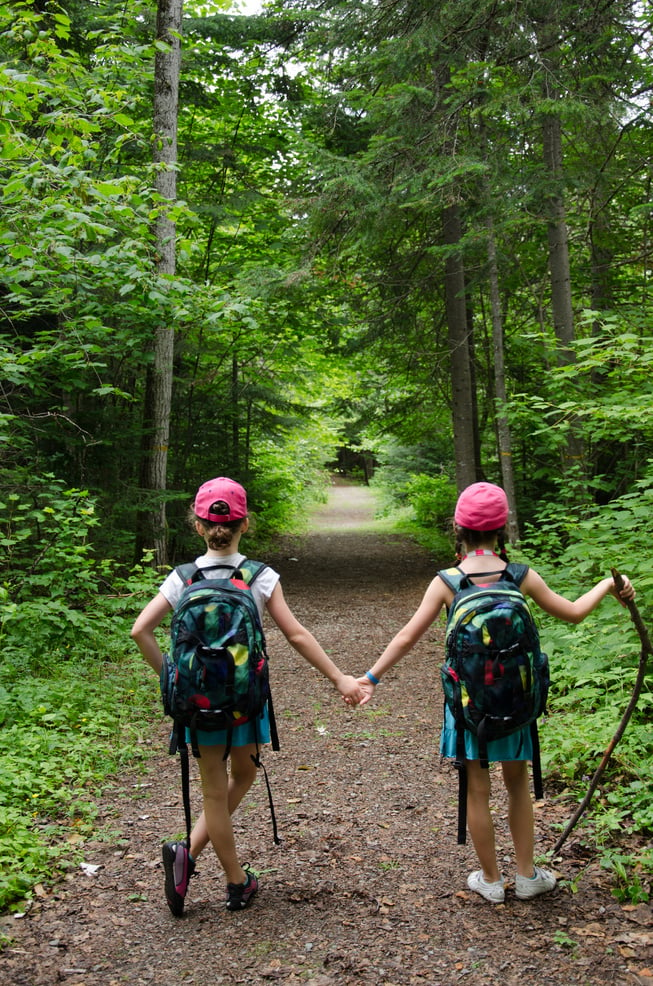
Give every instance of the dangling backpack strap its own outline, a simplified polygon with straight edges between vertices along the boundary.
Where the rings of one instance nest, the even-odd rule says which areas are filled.
[[[190,789],[190,778],[189,757],[184,725],[175,720],[170,738],[169,754],[174,754],[178,751],[180,755],[182,798],[185,820],[187,846],[190,850],[191,822]]]
[[[271,746],[273,751],[278,752],[280,748],[278,733],[274,711],[271,692],[268,696],[268,709],[270,726]]]
[[[187,847],[190,852],[191,838],[191,817],[190,794],[190,774],[188,749],[185,741],[180,750],[181,775],[182,779],[182,795],[186,828]]]
[[[467,794],[467,778],[464,727],[457,713],[455,717],[456,725],[456,757],[454,763],[454,767],[458,773],[458,803],[457,826],[457,844],[462,845],[466,844]],[[437,574],[455,596],[460,589],[465,575],[460,569],[455,568],[446,571],[440,570]],[[445,714],[447,706],[446,700],[444,704]]]
[[[276,815],[273,802],[271,787],[266,769],[260,757],[260,753],[258,739],[258,728],[256,725],[256,754],[251,756],[251,758],[257,769],[262,769],[267,791],[270,810],[273,833],[273,840],[276,845],[280,844],[281,840],[278,834]],[[277,743],[276,749],[278,749],[278,738]]]
[[[191,817],[190,796],[190,773],[188,749],[185,732],[185,726],[181,723],[174,721],[170,737],[168,754],[173,755],[178,752],[180,756],[182,791],[182,798],[186,825],[187,845],[190,848]]]
[[[268,773],[261,759],[258,738],[258,723],[255,721],[256,749],[256,754],[251,757],[257,769],[262,769],[266,786],[270,811],[274,843],[278,845],[281,841],[278,832],[276,816]],[[272,751],[279,751],[280,747],[271,691],[270,689],[267,701]],[[251,562],[246,559],[240,565],[256,566],[249,579],[244,579],[250,587],[261,573],[268,566],[263,563]],[[246,573],[241,570],[241,574],[244,578]]]
[[[530,729],[532,744],[533,756],[532,763],[534,795],[536,800],[542,800],[544,796],[541,763],[539,736],[537,722],[536,720],[531,723]]]
[[[467,779],[464,728],[457,726],[456,755],[454,766],[458,773],[458,821],[457,844],[462,845],[466,844],[466,823],[467,813],[466,809],[467,795]]]
[[[201,758],[199,747],[197,732],[197,713],[195,713],[192,718],[188,728],[190,736],[191,746],[193,756],[197,759]],[[185,743],[185,729],[183,730],[184,741]],[[180,730],[183,728],[181,725]]]
[[[477,738],[479,753],[480,768],[484,769],[489,769],[488,751],[487,742],[486,718],[483,718],[478,725]]]

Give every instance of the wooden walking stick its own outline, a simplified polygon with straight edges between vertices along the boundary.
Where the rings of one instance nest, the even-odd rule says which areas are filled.
[[[577,823],[587,808],[616,746],[623,735],[632,714],[636,706],[644,681],[649,655],[653,654],[650,638],[636,605],[633,600],[627,600],[623,602],[629,610],[633,622],[637,630],[641,643],[641,650],[638,670],[632,695],[616,731],[606,750],[589,786],[588,791],[553,848],[552,856],[558,852]],[[624,584],[621,574],[613,567],[611,571],[618,592],[622,589]]]

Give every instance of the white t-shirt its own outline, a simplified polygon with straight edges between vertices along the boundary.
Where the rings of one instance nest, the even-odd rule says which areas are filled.
[[[217,577],[229,577],[231,573],[231,566],[237,567],[245,561],[246,556],[240,553],[236,553],[228,555],[219,555],[211,550],[195,559],[195,564],[199,568],[204,569],[208,568],[212,569],[210,575]],[[270,567],[266,567],[256,578],[252,586],[252,592],[262,621],[266,604],[280,578],[279,574]],[[172,571],[167,577],[160,587],[160,591],[174,609],[178,602],[185,587],[184,583],[176,571]],[[226,572],[220,572],[222,567],[226,568]]]

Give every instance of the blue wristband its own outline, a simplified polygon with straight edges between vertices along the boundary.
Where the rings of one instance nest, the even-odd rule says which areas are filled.
[[[367,670],[366,675],[366,676],[370,682],[376,686],[380,683],[380,679],[374,676],[372,672]]]

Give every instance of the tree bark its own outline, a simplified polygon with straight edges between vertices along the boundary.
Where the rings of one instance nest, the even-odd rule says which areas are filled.
[[[564,197],[562,189],[563,158],[562,151],[562,131],[559,117],[554,114],[545,114],[543,121],[543,154],[546,171],[551,190],[547,198],[547,228],[553,323],[557,342],[557,360],[559,366],[570,365],[576,360],[573,345],[575,334],[572,298],[568,235]],[[563,453],[562,469],[565,477],[576,471],[580,476],[585,470],[583,444],[575,418],[571,423]]]
[[[543,154],[550,190],[547,200],[547,231],[553,319],[555,334],[559,344],[557,361],[562,365],[573,362],[574,321],[572,301],[568,235],[564,198],[561,185],[562,179],[562,139],[560,119],[557,115],[547,114],[543,120]]]
[[[174,346],[174,329],[168,317],[156,326],[153,343],[153,360],[149,374],[145,420],[149,425],[149,441],[144,460],[143,486],[151,505],[140,531],[146,531],[154,550],[156,563],[161,566],[167,562],[167,532],[165,499],[172,393]],[[156,191],[163,199],[172,204],[176,197],[177,129],[179,83],[181,60],[181,27],[183,0],[158,0],[156,40],[165,44],[165,49],[157,48],[155,59],[154,103],[153,107],[154,161],[158,166],[156,174]],[[160,208],[155,223],[156,249],[156,270],[160,280],[159,290],[165,294],[165,280],[176,273],[175,225],[167,210]]]
[[[476,429],[468,332],[465,290],[465,280],[463,260],[460,251],[451,250],[445,262],[445,292],[452,393],[452,411],[456,480],[459,491],[475,482],[478,476],[475,435]],[[454,204],[446,208],[443,213],[443,237],[445,244],[454,247],[460,243],[462,232],[458,206]]]
[[[500,299],[496,244],[493,226],[490,220],[488,224],[488,259],[493,347],[494,381],[496,404],[496,423],[502,482],[509,503],[509,511],[507,527],[508,539],[511,544],[516,544],[519,539],[519,532],[512,458],[511,431],[506,413],[507,395],[505,372],[504,333]]]
[[[542,150],[546,188],[544,205],[547,224],[548,254],[551,290],[551,305],[554,331],[557,343],[556,354],[558,366],[570,366],[575,360],[574,348],[575,330],[572,297],[568,226],[566,220],[561,116],[556,106],[562,100],[557,81],[560,73],[560,12],[556,1],[543,7],[538,35],[538,39],[542,64],[545,70],[542,96],[548,107],[541,113],[542,135]],[[572,418],[569,422],[567,437],[562,453],[562,475],[572,481],[567,484],[568,496],[574,500],[584,495],[585,484],[580,481],[585,471],[583,443],[577,421]]]

